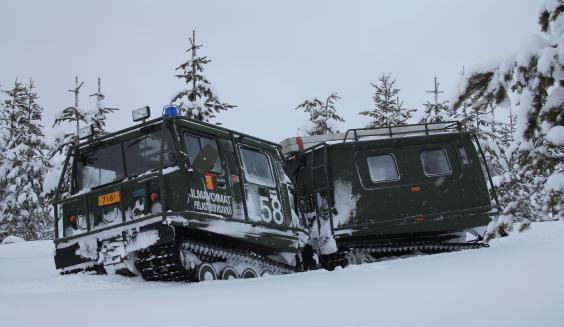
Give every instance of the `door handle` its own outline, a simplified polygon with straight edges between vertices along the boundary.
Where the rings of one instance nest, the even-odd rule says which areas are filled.
[[[220,178],[216,179],[216,185],[221,188],[225,188],[226,186],[226,180],[224,179],[218,179]]]

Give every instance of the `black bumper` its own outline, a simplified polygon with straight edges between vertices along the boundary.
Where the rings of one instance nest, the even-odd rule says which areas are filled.
[[[56,268],[59,269],[71,268],[68,270],[81,270],[85,267],[89,266],[93,266],[98,263],[98,259],[92,256],[88,257],[79,256],[80,241],[88,239],[88,242],[96,243],[97,254],[100,249],[101,244],[106,240],[111,239],[115,242],[116,238],[124,243],[124,247],[128,244],[134,241],[136,236],[142,233],[152,231],[157,231],[158,235],[157,241],[150,246],[165,244],[174,242],[175,238],[175,228],[162,222],[157,222],[117,232],[110,237],[107,237],[108,233],[91,234],[68,241],[56,243],[56,246],[54,259]]]

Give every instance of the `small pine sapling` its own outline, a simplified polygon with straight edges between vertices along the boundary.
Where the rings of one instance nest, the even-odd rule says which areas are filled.
[[[211,86],[211,84],[203,74],[204,66],[212,61],[205,56],[201,57],[197,56],[197,50],[203,46],[197,44],[195,38],[195,31],[193,31],[192,36],[189,40],[190,42],[190,48],[186,51],[191,53],[191,58],[175,69],[180,72],[175,77],[184,81],[187,88],[180,91],[172,98],[171,102],[177,105],[181,115],[194,119],[207,122],[216,117],[217,113],[231,109],[237,106],[220,101],[216,93]]]
[[[341,98],[336,93],[332,93],[323,101],[316,98],[306,100],[295,108],[297,110],[302,110],[310,115],[309,119],[313,126],[307,131],[308,135],[323,135],[337,133],[340,131],[331,122],[346,122],[342,117],[338,115],[335,106],[335,102]]]
[[[365,126],[368,128],[373,128],[387,126],[405,125],[408,119],[410,119],[414,110],[412,109],[404,109],[402,100],[400,102],[398,95],[400,90],[394,86],[396,80],[392,79],[391,74],[382,74],[378,80],[378,84],[370,83],[375,88],[375,92],[372,98],[374,102],[374,108],[370,110],[360,112],[359,114],[370,118],[372,120]]]
[[[47,174],[59,175],[64,172],[59,171],[59,167],[61,163],[61,157],[67,156],[74,145],[78,144],[79,140],[79,132],[81,123],[86,124],[88,123],[88,115],[83,111],[79,105],[79,100],[80,90],[84,83],[85,82],[78,82],[78,77],[75,77],[75,87],[68,91],[74,94],[74,106],[65,107],[57,116],[52,127],[68,124],[74,127],[74,132],[64,132],[57,136],[56,137],[49,153],[49,158],[55,161],[53,165],[53,171],[51,171]],[[71,180],[70,180],[72,169],[73,168],[69,165],[64,173],[64,179],[59,194],[68,194],[70,191]],[[50,190],[52,195],[52,190]]]
[[[98,137],[106,134],[106,121],[109,114],[119,110],[119,108],[106,107],[104,103],[105,97],[101,90],[101,80],[102,79],[98,78],[98,85],[97,92],[89,96],[95,97],[96,101],[96,107],[90,118],[90,123],[93,129],[93,137]]]
[[[423,104],[424,108],[424,116],[419,123],[432,123],[443,122],[448,120],[449,105],[449,101],[439,101],[439,95],[445,91],[439,91],[439,84],[436,76],[434,79],[434,89],[426,92],[433,94],[433,102],[428,101]]]
[[[87,115],[79,106],[79,96],[81,87],[84,85],[84,81],[79,84],[78,77],[75,77],[75,87],[68,91],[74,94],[74,106],[70,106],[63,109],[57,116],[53,124],[53,127],[59,126],[64,123],[68,123],[75,126],[75,133],[68,133],[63,136],[57,137],[56,143],[51,156],[55,154],[65,154],[70,145],[74,144],[78,144],[79,131],[81,122],[85,124],[87,123]]]

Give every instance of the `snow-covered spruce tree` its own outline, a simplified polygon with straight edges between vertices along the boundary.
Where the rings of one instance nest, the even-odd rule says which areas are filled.
[[[197,50],[203,46],[196,43],[194,30],[192,36],[189,40],[190,42],[190,48],[186,51],[191,53],[190,59],[176,68],[180,73],[174,76],[184,81],[186,88],[177,93],[172,99],[171,102],[176,104],[179,108],[180,114],[190,118],[208,122],[215,117],[217,113],[234,108],[237,106],[220,101],[216,93],[211,86],[211,84],[203,74],[205,65],[212,61],[205,56],[201,57],[197,56]]]
[[[502,145],[502,141],[512,137],[504,133],[509,131],[504,122],[500,121],[496,118],[496,101],[494,95],[490,95],[483,97],[479,95],[475,95],[465,99],[459,97],[453,105],[453,109],[447,117],[447,120],[455,120],[461,122],[464,129],[476,134],[484,150],[487,161],[493,175],[498,176],[507,170],[506,155],[504,151],[508,150],[508,144]]]
[[[404,102],[400,100],[399,96],[396,96],[396,99],[395,104],[397,112],[399,112],[403,120],[405,117],[405,120],[398,125],[402,125],[406,124],[408,119],[412,117],[412,114],[417,110],[415,109],[408,109],[403,106]]]
[[[467,75],[465,85],[473,85],[472,93],[465,93],[469,90],[464,90],[454,103],[449,120],[456,120],[461,122],[465,130],[475,133],[483,149],[494,183],[501,207],[506,208],[514,201],[515,187],[510,183],[513,169],[515,169],[515,151],[510,145],[514,139],[511,122],[515,119],[509,116],[510,110],[501,111],[509,104],[505,99],[504,90],[498,89],[488,89],[490,80],[493,75],[485,71]],[[524,217],[529,217],[534,214],[528,201],[521,206],[520,215]],[[500,223],[499,233],[505,234],[510,224]]]
[[[439,84],[436,76],[434,79],[434,89],[426,92],[433,94],[433,101],[428,101],[423,104],[424,108],[424,116],[419,123],[430,123],[443,122],[448,120],[449,107],[449,101],[439,101],[439,95],[445,91],[439,91]]]
[[[95,97],[96,101],[96,107],[91,114],[90,123],[93,127],[94,133],[94,137],[98,137],[103,135],[107,133],[105,129],[106,121],[108,114],[120,110],[118,108],[106,107],[104,103],[105,97],[101,90],[101,80],[102,79],[98,78],[98,87],[97,92],[89,96]]]
[[[517,113],[515,135],[510,150],[514,151],[515,164],[509,166],[505,179],[512,194],[512,199],[508,205],[503,208],[503,214],[498,221],[490,226],[490,232],[511,227],[515,221],[526,225],[532,220],[549,220],[564,219],[563,207],[564,169],[564,9],[563,0],[549,0],[543,6],[539,21],[542,33],[532,42],[528,48],[489,70],[477,72],[469,76],[463,89],[454,106],[457,111],[469,102],[484,103],[495,107],[508,108]],[[542,216],[532,217],[528,214],[537,210]],[[529,206],[535,206],[532,211]]]
[[[400,89],[393,87],[396,81],[392,79],[391,74],[382,74],[378,80],[379,84],[370,84],[376,89],[372,98],[374,102],[374,109],[365,111],[358,113],[361,115],[367,116],[371,118],[371,122],[366,127],[371,128],[384,126],[401,125],[405,125],[407,121],[415,110],[402,108],[403,102],[399,101],[398,94]]]
[[[519,167],[516,161],[515,149],[511,145],[515,137],[511,133],[510,124],[497,120],[495,116],[504,116],[508,113],[496,115],[496,110],[504,110],[508,104],[499,89],[494,90],[488,90],[489,81],[492,75],[481,73],[470,74],[467,80],[467,85],[472,85],[472,94],[461,94],[453,104],[452,119],[460,121],[466,130],[474,132],[483,148],[487,163],[490,169],[500,204],[502,208],[507,208],[514,201],[516,192],[520,185],[516,185],[515,174]],[[513,216],[518,215],[522,220],[532,218],[536,215],[531,205],[531,198],[523,200],[518,211],[513,213]],[[513,219],[509,219],[509,216],[503,216],[497,221],[499,234],[503,235],[511,228]],[[513,117],[507,117],[510,122]],[[493,233],[487,236],[492,237]]]
[[[6,106],[6,115],[10,120],[10,126],[8,132],[9,138],[6,142],[4,153],[4,162],[0,176],[5,183],[7,193],[0,206],[2,218],[7,227],[3,229],[5,233],[22,237],[28,240],[48,238],[52,236],[52,223],[42,186],[46,171],[50,168],[47,158],[48,146],[46,145],[41,123],[43,109],[38,103],[38,96],[32,79],[30,79],[29,84],[25,86],[17,82],[12,90],[7,92],[11,97]]]
[[[307,135],[321,135],[337,133],[340,131],[331,122],[346,122],[343,118],[337,114],[337,110],[335,108],[335,102],[341,98],[336,93],[332,93],[323,101],[316,98],[306,100],[295,108],[297,110],[302,110],[310,115],[309,119],[313,126],[307,131]]]
[[[4,168],[5,158],[4,153],[6,149],[6,143],[9,138],[7,134],[9,124],[8,111],[4,105],[4,92],[0,92],[0,190],[6,190],[6,181]],[[2,209],[0,206],[0,235],[4,235],[4,232],[2,228]],[[4,203],[4,199],[6,198],[7,192],[0,192],[0,203]]]
[[[0,114],[0,151],[0,191],[0,240],[9,235],[16,234],[20,232],[17,227],[17,222],[13,222],[3,214],[3,209],[2,205],[9,194],[8,193],[8,182],[6,176],[9,171],[6,158],[6,152],[7,144],[10,140],[15,130],[15,123],[17,119],[16,113],[19,112],[14,108],[20,108],[24,106],[25,86],[16,79],[13,88],[8,90],[2,90],[2,94],[5,98],[2,103]]]

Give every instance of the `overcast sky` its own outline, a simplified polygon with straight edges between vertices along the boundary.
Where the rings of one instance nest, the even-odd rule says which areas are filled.
[[[383,73],[391,73],[407,106],[418,109],[429,98],[425,91],[432,89],[434,75],[439,78],[440,88],[452,94],[459,82],[463,65],[467,68],[513,52],[524,44],[538,30],[537,17],[542,0],[465,0],[307,1],[53,1],[1,0],[0,83],[3,89],[11,86],[16,77],[26,81],[31,75],[37,83],[42,104],[46,109],[45,117],[46,135],[53,136],[51,126],[55,112],[73,103],[72,95],[67,90],[73,87],[75,74],[85,82],[81,99],[81,107],[93,107],[94,99],[87,96],[95,91],[97,77],[101,77],[107,105],[119,107],[121,111],[110,118],[110,131],[131,125],[130,109],[150,105],[155,118],[175,92],[182,88],[182,83],[174,78],[174,69],[187,58],[188,38],[195,28],[197,40],[205,45],[200,53],[212,60],[205,72],[222,100],[239,106],[231,112],[221,114],[218,118],[226,127],[276,141],[295,135],[298,129],[306,126],[307,116],[293,109],[306,98],[327,96],[334,91],[342,97],[336,107],[347,121],[340,128],[364,127],[366,120],[357,113],[371,108],[372,83]]]

